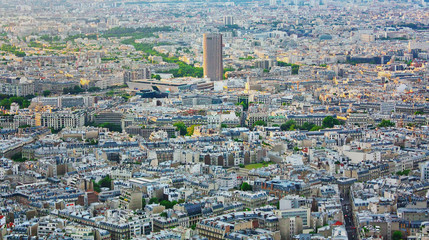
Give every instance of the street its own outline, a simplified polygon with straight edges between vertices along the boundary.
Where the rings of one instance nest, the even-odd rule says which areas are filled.
[[[349,196],[348,194],[340,194],[341,198],[342,212],[343,210],[344,216],[344,222],[348,237],[351,240],[357,240],[358,238],[356,227],[355,227],[353,219],[353,213]]]

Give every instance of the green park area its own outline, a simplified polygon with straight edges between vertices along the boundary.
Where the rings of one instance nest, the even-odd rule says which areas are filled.
[[[244,168],[247,169],[251,170],[252,169],[256,169],[269,166],[269,165],[274,164],[276,163],[272,162],[264,162],[262,163],[257,163],[245,165]]]

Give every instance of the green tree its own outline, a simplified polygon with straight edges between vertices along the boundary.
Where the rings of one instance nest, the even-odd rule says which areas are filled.
[[[408,168],[407,170],[401,171],[396,172],[397,175],[402,176],[408,176],[410,172],[410,171]]]
[[[322,122],[322,127],[325,128],[331,128],[335,126],[336,125],[340,125],[340,121],[332,116],[328,116],[324,118]]]
[[[158,80],[161,80],[161,76],[157,74],[153,74],[152,73],[151,78]]]
[[[97,87],[90,87],[89,89],[88,87],[88,92],[96,92],[101,90],[101,88]]]
[[[28,100],[35,96],[27,96],[24,98],[25,97],[12,96],[8,95],[0,94],[0,106],[1,106],[6,109],[10,109],[10,105],[14,102],[19,103],[17,104],[21,107],[19,108],[27,108],[30,104],[31,102]]]
[[[383,119],[379,125],[378,123],[378,127],[391,127],[395,126],[395,123],[390,121],[391,120],[387,120]]]
[[[413,114],[416,115],[422,115],[425,114],[421,111],[417,111]]]
[[[221,126],[221,128],[227,128],[228,126],[226,124],[222,123]]]
[[[243,106],[243,111],[247,111],[248,109],[248,103],[244,102],[246,101],[242,101],[238,103],[235,105],[239,105]]]
[[[109,176],[108,174],[107,176],[100,180],[98,184],[101,186],[99,187],[105,187],[111,189],[111,184],[112,180]]]
[[[48,90],[44,90],[46,91],[43,91],[43,96],[46,97],[50,95],[51,93],[52,92]]]
[[[94,181],[93,182],[93,187],[94,191],[100,193],[101,192],[101,188],[100,188],[99,184]]]
[[[394,231],[393,236],[392,234],[392,239],[395,240],[401,240],[403,238],[402,233],[401,231]]]
[[[98,127],[107,128],[110,130],[108,131],[122,132],[122,130],[121,126],[113,123],[104,122],[106,123],[102,123],[97,125]]]
[[[304,122],[302,126],[301,125],[300,129],[305,130],[306,130],[310,131],[315,125],[314,123]]]
[[[252,191],[252,186],[247,183],[248,182],[243,182],[241,186],[240,187],[241,190],[244,191]]]
[[[11,156],[11,159],[16,162],[24,162],[28,159],[22,157],[22,152],[18,152],[20,153],[17,153]]]
[[[182,122],[177,122],[172,125],[175,126],[177,131],[179,131],[179,132],[181,136],[186,135],[187,131],[186,125]]]
[[[160,205],[165,206],[166,209],[170,209],[174,207],[174,205],[175,205],[179,202],[175,201],[173,201],[171,202],[167,200],[162,200],[160,203]]]
[[[161,212],[160,215],[162,217],[167,218],[167,213],[165,212]]]
[[[157,197],[153,197],[149,200],[149,204],[158,203],[159,203],[159,199]]]
[[[320,126],[315,125],[308,131],[318,131],[323,128]]]
[[[104,187],[111,189],[111,183],[112,181],[108,175],[102,179],[97,183],[98,182],[93,181],[93,187],[95,192],[101,192],[101,188]]]
[[[146,199],[144,198],[142,198],[142,209],[144,209],[146,205]]]
[[[193,125],[187,128],[187,134],[185,135],[189,136],[192,136],[194,132],[195,127],[199,125]]]
[[[288,120],[288,121],[280,126],[281,130],[284,131],[288,131],[291,127],[292,125],[296,125],[296,122],[293,120]]]
[[[267,126],[267,123],[266,122],[262,120],[257,120],[259,121],[255,121],[252,126],[252,127],[259,126]]]
[[[64,88],[63,90],[63,94],[78,94],[82,92],[84,92],[84,88],[83,90],[80,86],[75,85],[77,86],[75,86],[71,88]]]

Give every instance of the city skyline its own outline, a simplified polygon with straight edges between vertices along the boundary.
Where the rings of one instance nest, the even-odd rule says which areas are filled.
[[[429,9],[427,0],[232,0],[228,1],[108,0],[0,0],[0,240],[40,239],[47,240],[242,240],[246,239],[283,240],[429,240]]]

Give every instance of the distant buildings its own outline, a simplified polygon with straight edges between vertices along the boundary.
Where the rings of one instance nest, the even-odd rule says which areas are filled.
[[[428,181],[429,179],[429,162],[426,162],[422,164],[421,169],[421,180],[424,181]]]
[[[34,95],[35,93],[35,85],[33,82],[29,81],[25,78],[4,78],[0,79],[0,93],[3,94],[8,95],[21,96]]]
[[[234,25],[234,20],[233,16],[224,16],[223,19],[224,25],[227,26]]]
[[[98,124],[107,123],[111,123],[120,126],[122,125],[122,122],[123,114],[119,112],[109,111],[108,110],[106,111],[101,112],[95,116],[95,123]]]
[[[41,126],[55,129],[56,130],[68,127],[72,128],[83,127],[85,123],[85,112],[80,110],[72,112],[68,111],[64,111],[45,113],[40,113],[36,114],[35,118],[35,122],[36,126]]]
[[[146,79],[150,79],[151,77],[151,72],[149,68],[143,68],[139,69],[126,71],[124,71],[124,76],[123,74],[124,79],[124,83],[136,80]]]

